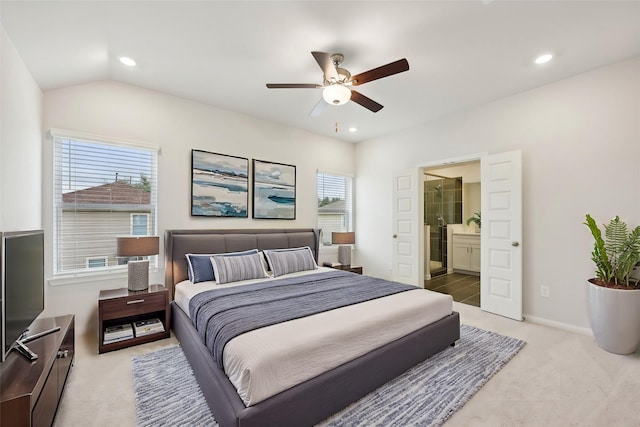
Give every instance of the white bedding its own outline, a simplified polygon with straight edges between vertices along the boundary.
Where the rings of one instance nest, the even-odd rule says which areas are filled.
[[[416,289],[255,330],[236,337],[227,343],[223,355],[223,365],[227,375],[246,405],[250,406],[278,393],[356,358],[438,320],[452,313],[452,296]],[[205,290],[233,286],[239,286],[272,279],[258,279],[221,285],[217,285],[213,282],[202,282],[195,285],[188,281],[176,285],[175,302],[189,315],[189,301],[194,295]],[[293,274],[302,275],[333,270],[322,267],[316,270]]]

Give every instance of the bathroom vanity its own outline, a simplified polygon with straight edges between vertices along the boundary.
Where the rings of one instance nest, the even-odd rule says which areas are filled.
[[[480,264],[481,257],[480,234],[478,233],[453,233],[452,240],[452,266],[454,270],[463,273],[465,272],[480,273],[481,262]]]

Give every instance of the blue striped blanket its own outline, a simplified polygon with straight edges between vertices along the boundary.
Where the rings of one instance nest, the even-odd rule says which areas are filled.
[[[217,364],[222,368],[222,356],[225,345],[232,339],[246,332],[256,329],[338,308],[410,290],[417,289],[412,286],[337,270],[329,272],[316,273],[303,276],[277,279],[255,284],[205,291],[193,297],[189,306],[191,319],[201,338],[213,356]]]

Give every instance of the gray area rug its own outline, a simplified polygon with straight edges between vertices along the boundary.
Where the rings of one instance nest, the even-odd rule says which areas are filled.
[[[323,422],[320,426],[440,426],[457,410],[462,406],[525,345],[523,341],[473,327],[461,325],[461,338],[454,347],[450,347],[414,367]],[[217,426],[210,412],[189,365],[180,347],[174,346],[132,358],[137,417],[139,426]]]

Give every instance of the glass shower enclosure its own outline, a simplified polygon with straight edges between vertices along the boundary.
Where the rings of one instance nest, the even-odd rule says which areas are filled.
[[[429,242],[430,254],[430,267],[431,277],[447,273],[447,224],[462,224],[462,177],[450,178],[433,174],[425,173],[424,200],[424,216],[425,224],[430,226]]]

